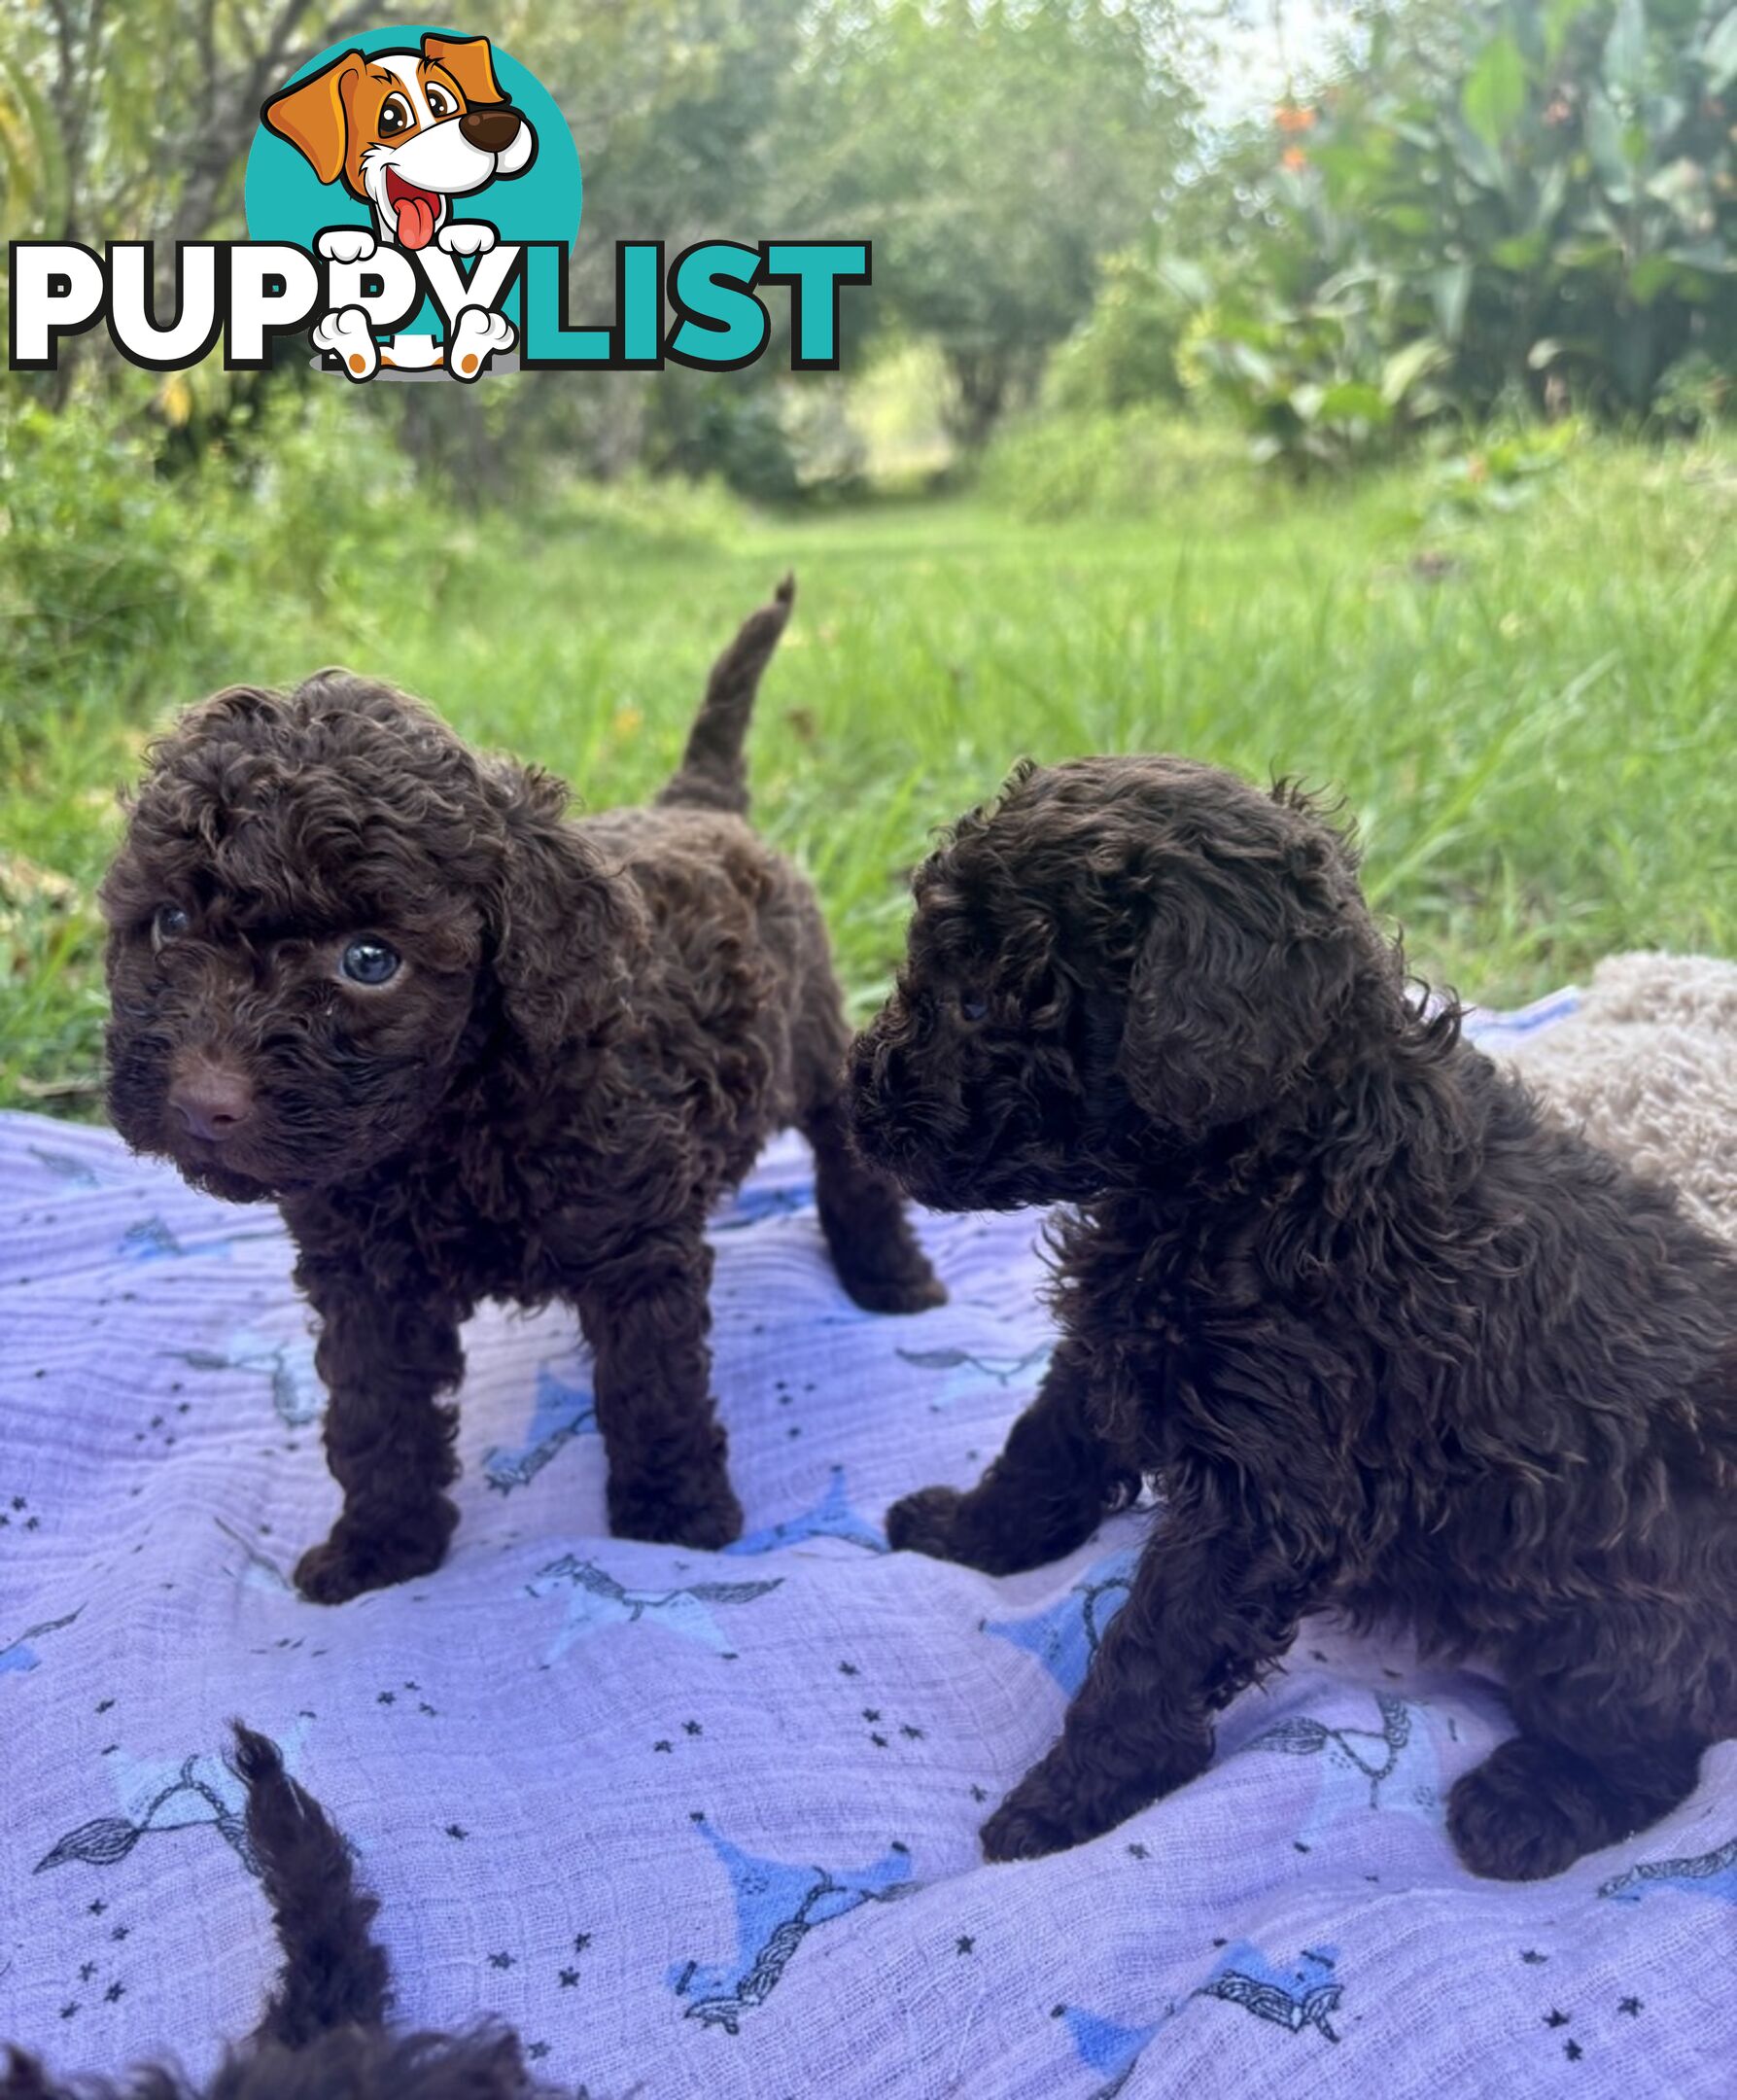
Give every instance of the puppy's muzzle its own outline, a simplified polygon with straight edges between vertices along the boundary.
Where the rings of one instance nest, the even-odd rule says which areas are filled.
[[[242,1131],[254,1115],[255,1092],[248,1075],[233,1065],[201,1052],[178,1062],[167,1095],[168,1104],[187,1135],[209,1145],[221,1145]]]

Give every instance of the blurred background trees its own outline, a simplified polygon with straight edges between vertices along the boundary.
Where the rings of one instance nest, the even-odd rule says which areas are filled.
[[[1737,387],[1737,0],[502,0],[448,26],[483,28],[543,80],[572,122],[586,177],[569,300],[575,321],[608,319],[619,238],[868,236],[876,280],[846,295],[841,373],[790,375],[782,342],[751,368],[349,387],[288,341],[270,373],[137,371],[93,331],[52,373],[0,378],[0,1097],[93,1104],[103,1006],[95,887],[147,727],[202,689],[349,659],[428,692],[467,733],[550,760],[590,794],[633,795],[669,767],[715,640],[787,565],[801,570],[804,607],[755,734],[756,805],[821,884],[853,995],[871,1000],[899,944],[906,870],[936,818],[979,796],[1015,752],[1165,748],[1340,781],[1436,973],[1517,997],[1581,972],[1612,946],[1737,946],[1728,788]],[[167,241],[241,234],[242,173],[262,95],[310,55],[362,29],[423,20],[423,0],[0,0],[0,234]]]
[[[792,384],[777,354],[741,374],[670,373],[485,387],[456,405],[443,389],[375,387],[358,407],[462,502],[484,505],[549,473],[712,475],[761,501],[855,488],[875,467],[876,416],[933,423],[927,461],[968,468],[1007,418],[1151,410],[1241,427],[1259,453],[1302,472],[1387,456],[1427,429],[1571,415],[1662,431],[1730,415],[1737,355],[1737,7],[1728,0],[1349,0],[1305,49],[1277,106],[1228,108],[1211,60],[1229,20],[1289,52],[1284,1],[1149,0],[507,0],[489,30],[544,80],[570,116],[586,170],[586,221],[573,260],[574,312],[608,312],[616,238],[867,233],[876,245],[876,287],[849,300],[846,375]],[[0,228],[7,235],[175,240],[241,233],[240,172],[263,93],[322,46],[395,17],[384,0],[0,0]],[[245,469],[251,436],[322,391],[297,355],[259,379],[207,368],[156,378],[121,368],[100,337],[82,341],[56,375],[7,381],[8,412],[102,412],[167,472],[221,452]]]

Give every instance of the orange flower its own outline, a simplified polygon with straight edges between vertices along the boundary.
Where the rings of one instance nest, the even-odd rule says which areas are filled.
[[[1317,121],[1317,110],[1286,102],[1277,107],[1274,120],[1277,128],[1287,135],[1306,132],[1313,127]]]
[[[1296,146],[1286,148],[1281,157],[1281,163],[1289,171],[1300,172],[1307,168],[1309,164],[1308,157],[1302,149]]]

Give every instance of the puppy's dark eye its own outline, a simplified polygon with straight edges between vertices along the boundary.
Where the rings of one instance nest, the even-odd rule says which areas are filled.
[[[437,120],[442,120],[454,114],[456,105],[451,97],[439,86],[430,83],[426,88],[426,95],[432,115]]]
[[[980,998],[960,997],[958,1003],[961,1016],[968,1021],[980,1021],[988,1016],[988,1002]]]
[[[412,122],[409,106],[400,95],[393,94],[383,104],[377,122],[377,131],[382,138],[389,138],[410,128]]]
[[[373,937],[362,937],[349,942],[340,959],[340,971],[345,978],[360,985],[377,987],[388,983],[399,971],[401,960],[389,945]]]
[[[154,950],[160,950],[163,944],[184,935],[190,928],[191,922],[188,912],[179,906],[165,905],[158,908],[153,918],[151,931]]]

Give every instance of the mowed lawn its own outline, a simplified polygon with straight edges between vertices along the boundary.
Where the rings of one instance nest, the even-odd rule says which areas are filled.
[[[130,666],[124,692],[93,684],[74,659],[25,724],[0,725],[0,1102],[92,1114],[101,1020],[100,937],[89,900],[118,828],[112,790],[134,772],[145,734],[214,681],[282,682],[334,659],[388,677],[432,700],[465,735],[559,769],[592,807],[640,796],[672,765],[712,654],[787,566],[799,573],[798,613],[765,682],[750,752],[758,822],[817,878],[856,1010],[876,999],[900,945],[907,873],[935,826],[991,789],[1013,758],[1157,748],[1341,789],[1362,829],[1371,897],[1404,927],[1415,969],[1480,998],[1511,1002],[1585,973],[1602,953],[1632,946],[1737,952],[1737,447],[1615,448],[1579,451],[1513,511],[1443,517],[1423,470],[1316,494],[1192,495],[1146,521],[1028,523],[965,498],[794,518],[702,515],[664,531],[482,518],[463,523],[440,560],[407,571],[367,563],[320,612],[273,612],[239,653],[193,633],[162,660]]]

